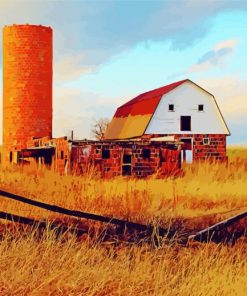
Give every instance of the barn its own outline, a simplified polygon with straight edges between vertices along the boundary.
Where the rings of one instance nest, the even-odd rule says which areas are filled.
[[[93,168],[97,174],[103,177],[109,177],[121,175],[139,177],[145,177],[152,174],[175,175],[179,173],[181,168],[181,159],[180,154],[181,142],[162,138],[148,139],[128,139],[127,141],[123,138],[97,141],[89,140],[74,140],[66,137],[52,138],[52,39],[53,33],[52,28],[39,25],[32,25],[26,24],[7,26],[3,27],[3,155],[2,160],[4,165],[15,164],[27,165],[33,162],[40,166],[44,165],[62,173],[72,173],[81,174]]]
[[[182,161],[191,162],[195,160],[227,161],[226,148],[226,136],[230,136],[230,132],[225,121],[214,96],[210,93],[189,79],[185,79],[141,94],[117,108],[115,113],[105,134],[105,140],[123,140],[139,138],[147,139],[156,137],[167,137],[171,140],[183,142],[181,156]]]
[[[7,164],[11,163],[28,164],[35,162],[39,165],[49,166],[62,173],[83,173],[92,167],[103,177],[122,176],[146,177],[153,174],[157,174],[165,176],[176,175],[181,172],[182,161],[189,162],[195,160],[226,161],[226,138],[230,133],[213,95],[188,79],[176,82],[147,92],[139,95],[118,108],[102,140],[97,141],[89,140],[75,140],[64,137],[58,138],[52,138],[52,29],[48,27],[27,24],[8,26],[4,27],[3,36],[3,162]]]

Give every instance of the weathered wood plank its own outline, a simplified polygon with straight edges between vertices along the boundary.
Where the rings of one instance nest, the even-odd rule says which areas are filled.
[[[170,229],[166,229],[152,225],[147,225],[128,221],[111,217],[100,215],[74,210],[70,210],[62,207],[41,202],[31,199],[18,195],[8,192],[0,190],[0,197],[11,199],[27,204],[44,209],[54,212],[74,217],[92,220],[115,225],[119,226],[120,228],[129,230],[131,229],[136,230],[139,232],[144,232],[148,235],[152,235],[154,233],[158,233],[159,236],[170,238],[174,237],[176,233]]]
[[[239,214],[224,220],[209,227],[200,231],[193,235],[190,235],[188,238],[189,241],[194,240],[202,242],[208,242],[212,240],[213,240],[217,233],[225,229],[229,226],[238,221],[246,217],[247,217],[247,210]]]
[[[41,229],[48,228],[52,229],[56,229],[57,232],[62,233],[63,233],[69,230],[70,231],[77,234],[77,235],[81,235],[85,233],[87,233],[87,231],[82,229],[74,228],[71,227],[66,225],[62,225],[62,224],[57,222],[43,221],[38,220],[21,216],[1,211],[0,212],[0,219],[2,219],[10,221],[16,223],[18,223],[31,226],[35,228]]]

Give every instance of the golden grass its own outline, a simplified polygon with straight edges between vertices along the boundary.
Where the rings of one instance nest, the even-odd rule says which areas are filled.
[[[167,246],[155,250],[145,246],[140,247],[134,246],[115,249],[110,246],[105,246],[83,242],[78,242],[72,237],[64,241],[60,238],[54,238],[53,234],[49,231],[39,242],[31,235],[24,238],[18,237],[10,240],[7,235],[0,245],[0,295],[95,295],[99,296],[118,295],[124,295],[197,296],[229,296],[234,295],[245,296],[247,285],[246,276],[247,272],[246,245],[240,242],[233,247],[209,244],[194,248],[178,248]]]
[[[52,232],[48,232],[38,240],[33,232],[26,235],[18,234],[13,237],[12,233],[5,234],[0,242],[0,295],[154,295],[229,296],[233,295],[246,296],[247,280],[246,242],[242,240],[232,247],[210,243],[205,245],[200,244],[184,247],[166,245],[156,250],[148,246],[122,246],[114,247],[110,244],[100,244],[87,238],[79,242],[72,236],[68,238],[55,238]],[[93,172],[81,177],[60,175],[43,169],[38,171],[33,167],[11,167],[0,170],[0,187],[28,197],[69,208],[147,223],[153,221],[163,224],[180,221],[182,226],[190,230],[200,229],[225,217],[232,214],[232,210],[240,211],[247,208],[247,149],[231,149],[229,153],[229,166],[204,164],[185,167],[184,177],[176,178],[160,179],[153,177],[143,180],[130,179],[120,177],[109,180],[104,180],[94,177]],[[0,210],[35,218],[55,218],[59,216],[40,209],[34,209],[30,206],[14,202],[0,197]]]
[[[214,214],[247,207],[247,149],[230,151],[229,163],[227,167],[223,165],[202,164],[185,167],[185,176],[178,178],[159,179],[154,177],[139,180],[120,177],[107,180],[94,177],[93,172],[82,177],[70,176],[63,176],[44,169],[38,171],[32,167],[11,167],[0,170],[0,187],[31,198],[55,204],[69,208],[147,223],[154,220],[163,222],[176,218],[187,220],[205,215],[214,215],[216,219],[221,219]],[[1,207],[11,212],[23,215],[30,215],[34,217],[53,217],[54,214],[19,203],[1,198]]]

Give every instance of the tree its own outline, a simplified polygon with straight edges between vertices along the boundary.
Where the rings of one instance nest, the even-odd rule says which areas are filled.
[[[92,136],[97,140],[102,140],[104,137],[105,132],[110,122],[109,119],[105,118],[98,118],[100,119],[95,119],[91,129]]]

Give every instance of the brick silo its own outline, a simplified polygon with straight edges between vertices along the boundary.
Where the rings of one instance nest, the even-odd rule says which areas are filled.
[[[39,25],[30,25],[19,25],[5,26],[3,29],[3,159],[8,161],[12,159],[12,152],[26,147],[27,141],[33,137],[37,138],[47,136],[52,137],[52,28]]]

